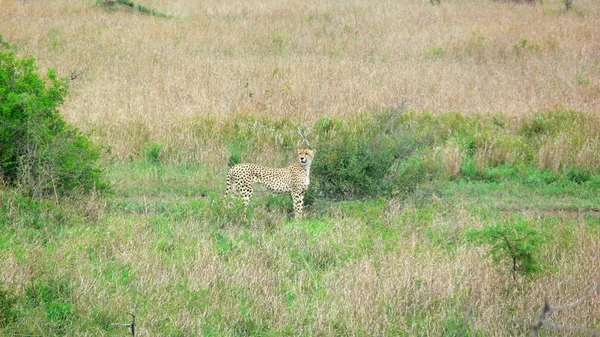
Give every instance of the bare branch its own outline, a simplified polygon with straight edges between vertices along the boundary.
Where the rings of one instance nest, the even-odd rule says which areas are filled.
[[[298,126],[297,131],[298,133],[302,138],[305,144],[306,143],[309,147],[313,148],[312,147],[308,141],[306,137],[302,132]]]
[[[539,316],[537,322],[531,328],[531,336],[534,337],[538,336],[539,331],[544,324],[546,317],[550,312],[550,306],[546,300],[544,304],[542,311]]]
[[[582,327],[576,327],[557,325],[550,322],[550,316],[552,312],[575,309],[594,296],[600,291],[600,284],[598,284],[589,294],[574,302],[566,305],[553,307],[546,300],[536,323],[531,326],[531,337],[537,337],[542,327],[546,326],[547,328],[554,329],[566,330],[574,332],[585,332],[591,335],[600,336],[600,330]]]
[[[589,294],[579,300],[564,306],[556,307],[552,307],[551,310],[554,311],[560,311],[573,309],[578,307],[586,301],[595,295],[600,291],[600,284],[598,284]]]
[[[70,80],[73,81],[79,78],[85,71],[85,69],[83,70],[73,70],[70,75]]]
[[[134,313],[131,313],[127,312],[128,315],[132,316],[132,322],[130,323],[114,323],[110,325],[118,326],[122,326],[129,327],[132,336],[135,337],[135,331],[136,321],[136,317]]]

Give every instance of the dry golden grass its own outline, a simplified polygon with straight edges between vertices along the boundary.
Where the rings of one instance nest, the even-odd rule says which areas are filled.
[[[457,176],[460,172],[461,167],[466,156],[465,151],[461,149],[460,145],[455,142],[451,142],[441,151],[443,170],[450,176]]]
[[[382,106],[406,102],[410,109],[438,112],[457,111],[467,114],[490,111],[518,115],[560,107],[593,113],[600,110],[600,7],[595,0],[575,0],[575,11],[561,13],[561,1],[554,0],[535,6],[478,0],[464,1],[446,0],[439,6],[431,6],[428,1],[275,1],[249,2],[234,0],[215,2],[148,0],[139,3],[178,18],[162,19],[127,11],[107,12],[91,0],[29,1],[3,0],[0,4],[0,30],[6,40],[18,46],[21,54],[35,57],[42,69],[55,68],[65,77],[73,70],[84,70],[83,75],[73,83],[71,93],[62,110],[66,117],[84,130],[94,130],[99,141],[110,146],[114,154],[124,157],[133,153],[148,139],[200,151],[194,127],[204,115],[217,118],[249,114],[289,117],[298,123],[311,122],[323,115],[350,116]]]

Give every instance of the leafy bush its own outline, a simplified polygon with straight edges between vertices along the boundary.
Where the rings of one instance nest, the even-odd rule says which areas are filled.
[[[580,184],[584,183],[588,181],[592,178],[592,174],[589,172],[579,169],[575,167],[572,167],[567,170],[566,176],[569,180],[578,184]]]
[[[431,178],[431,172],[426,168],[424,166],[421,160],[418,156],[413,155],[406,158],[395,167],[391,177],[394,185],[392,193],[396,196],[402,198],[413,196],[418,191],[419,185]]]
[[[483,230],[470,230],[465,233],[467,240],[476,244],[489,246],[486,256],[491,258],[493,262],[499,265],[509,265],[514,281],[519,274],[525,276],[534,274],[541,271],[540,250],[540,244],[545,241],[544,235],[534,228],[527,221],[517,221],[515,222],[494,224],[486,226]]]
[[[155,142],[151,142],[147,144],[146,145],[143,150],[144,156],[149,164],[155,165],[159,165],[161,162],[161,155],[163,151],[163,144]]]
[[[37,73],[33,58],[17,59],[8,44],[4,43],[0,36],[0,121],[0,175],[9,185],[21,187],[26,194],[37,196],[52,193],[57,195],[80,189],[86,191],[107,187],[102,179],[102,173],[97,164],[100,154],[99,148],[93,144],[75,128],[67,124],[56,108],[63,102],[68,90],[67,80],[58,78],[53,70],[49,70],[46,82]]]
[[[348,199],[372,197],[393,192],[399,171],[407,168],[400,165],[403,159],[412,154],[417,143],[410,133],[401,126],[401,114],[393,110],[379,111],[375,116],[363,116],[357,120],[349,122],[333,119],[323,118],[316,123],[313,134],[317,148],[316,158],[312,166],[311,175],[317,194],[329,199]]]

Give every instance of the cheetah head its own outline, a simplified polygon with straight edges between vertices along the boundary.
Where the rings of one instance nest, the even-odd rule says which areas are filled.
[[[313,158],[314,160],[314,155],[315,151],[314,150],[306,149],[299,149],[298,152],[298,157],[301,164],[306,167],[311,165]]]

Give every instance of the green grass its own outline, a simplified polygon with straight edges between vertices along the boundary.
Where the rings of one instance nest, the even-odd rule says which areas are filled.
[[[337,201],[313,196],[303,220],[293,220],[290,196],[257,193],[251,203],[250,221],[243,221],[241,199],[223,200],[226,169],[195,163],[175,163],[164,159],[160,145],[150,145],[138,160],[111,162],[106,172],[113,189],[105,196],[80,196],[60,201],[32,200],[12,191],[0,191],[0,261],[4,283],[0,284],[2,322],[0,335],[70,336],[74,335],[127,336],[127,329],[113,324],[130,322],[127,312],[136,312],[138,332],[143,335],[271,336],[356,335],[405,336],[457,336],[528,335],[527,329],[513,321],[533,319],[537,314],[547,290],[560,296],[552,302],[558,304],[586,293],[595,278],[597,237],[600,232],[600,175],[593,171],[541,170],[521,163],[492,165],[478,172],[467,159],[457,176],[436,174],[427,158],[434,145],[451,137],[424,131],[425,145],[399,166],[408,176],[394,181],[406,184],[409,174],[424,174],[417,184],[403,192],[367,199]],[[523,222],[545,237],[538,249],[540,273],[515,278],[502,260],[495,263],[486,257],[487,246],[475,246],[464,237],[467,231],[497,224]],[[596,318],[583,312],[563,322],[570,325],[593,326]],[[472,144],[469,128],[446,115],[448,125],[454,125],[464,136],[465,144]],[[527,126],[522,133],[546,133],[550,126],[541,121],[539,126]]]
[[[546,183],[543,177],[545,173],[541,172],[522,177],[520,181],[505,179],[501,181],[470,180],[462,179],[436,183],[435,187],[443,197],[451,202],[467,202],[474,207],[480,207],[492,210],[520,212],[532,211],[553,213],[562,211],[569,212],[594,212],[600,204],[598,177],[583,184],[578,184],[566,179],[561,179]]]
[[[388,322],[383,330],[367,326],[361,329],[352,322],[360,307],[347,306],[344,297],[338,297],[331,282],[364,261],[384,261],[386,256],[408,251],[418,261],[436,256],[432,262],[457,260],[469,244],[462,239],[463,228],[452,223],[458,220],[473,223],[491,223],[510,218],[528,217],[554,234],[544,257],[556,259],[577,248],[575,242],[598,231],[598,215],[594,208],[600,201],[595,178],[581,185],[565,178],[549,183],[539,177],[543,172],[532,172],[520,179],[496,181],[462,179],[437,180],[422,186],[419,191],[428,191],[419,197],[402,200],[403,210],[386,223],[383,219],[389,199],[314,203],[309,209],[307,218],[297,222],[289,218],[289,199],[258,194],[253,204],[255,217],[247,223],[235,220],[236,210],[221,209],[219,184],[199,187],[204,175],[211,175],[210,169],[185,165],[167,165],[159,168],[152,164],[119,162],[112,165],[108,173],[112,181],[122,181],[107,198],[105,216],[95,223],[85,223],[75,215],[57,216],[66,205],[59,205],[58,211],[45,208],[44,203],[27,203],[6,192],[2,194],[4,208],[20,207],[19,217],[9,212],[2,216],[1,255],[15,259],[17,267],[33,271],[24,285],[12,284],[9,288],[16,296],[18,317],[0,328],[2,333],[42,333],[48,335],[72,335],[86,331],[101,335],[127,334],[112,324],[127,321],[126,311],[136,309],[140,331],[177,337],[194,326],[208,335],[273,335],[354,334],[378,332],[383,335],[415,335],[436,331],[449,336],[467,331],[469,335],[488,335],[472,323],[467,326],[461,310],[469,300],[464,288],[435,298],[417,298],[412,310],[398,310],[407,305],[406,299],[385,300],[377,305]],[[202,268],[203,262],[208,274],[198,270],[192,275],[205,277],[200,281],[190,274],[190,268]],[[320,312],[330,306],[347,314]],[[205,318],[180,320],[183,313]],[[317,322],[317,311],[328,316],[325,321]],[[412,247],[405,238],[412,236],[419,244]],[[546,272],[560,275],[560,269],[547,268]],[[326,324],[329,334],[317,325]],[[261,273],[253,274],[256,263]],[[586,227],[579,231],[582,218]]]

